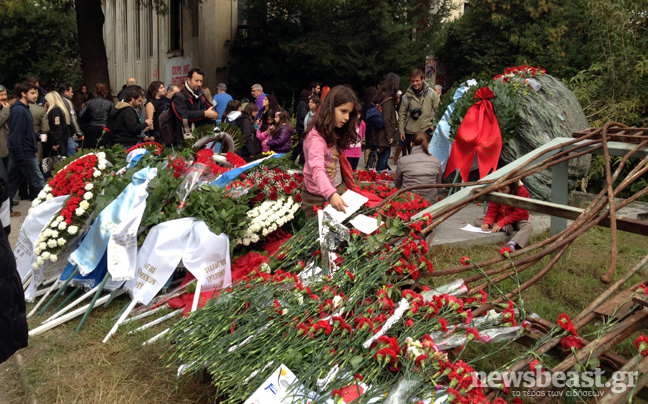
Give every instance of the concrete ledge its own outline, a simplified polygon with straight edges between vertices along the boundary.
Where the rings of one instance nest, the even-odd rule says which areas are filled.
[[[473,233],[459,229],[472,222],[475,218],[484,216],[483,206],[477,206],[477,204],[470,204],[437,227],[433,239],[428,241],[430,247],[443,245],[459,248],[468,248],[478,246],[494,244],[504,244],[511,237],[502,232],[487,234]],[[540,234],[550,229],[550,218],[548,215],[536,214],[531,211],[529,220],[533,226],[533,235]]]

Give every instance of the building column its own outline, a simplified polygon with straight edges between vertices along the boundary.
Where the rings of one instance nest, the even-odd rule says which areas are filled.
[[[136,63],[136,48],[137,32],[136,34],[137,26],[137,0],[126,0],[127,16],[126,24],[127,24],[128,68],[128,77],[133,77],[137,79],[139,85],[141,78],[137,78]]]
[[[151,34],[149,24],[149,7],[152,7],[152,3],[146,6],[140,6],[140,34],[139,32],[140,40],[140,47],[141,75],[143,80],[142,87],[146,89],[149,83],[154,80],[152,77],[152,73],[150,67],[150,57],[149,38]]]
[[[116,97],[125,81],[125,59],[126,53],[124,48],[124,44],[126,41],[123,28],[125,25],[125,9],[124,4],[125,0],[106,0],[108,1],[115,2],[115,11],[114,26],[108,27],[114,31],[114,47],[115,72],[114,77],[111,77],[111,91]]]

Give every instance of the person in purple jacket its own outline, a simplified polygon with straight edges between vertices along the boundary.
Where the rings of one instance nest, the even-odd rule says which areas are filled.
[[[287,153],[291,151],[292,141],[292,136],[296,131],[291,122],[287,111],[284,110],[276,113],[275,118],[275,127],[272,132],[271,139],[267,141],[267,145],[269,146],[270,150],[276,153]]]

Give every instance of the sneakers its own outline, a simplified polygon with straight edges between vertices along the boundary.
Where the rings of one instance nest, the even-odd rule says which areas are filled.
[[[509,241],[503,246],[510,248],[511,252],[517,251],[516,250],[520,247],[513,241]]]

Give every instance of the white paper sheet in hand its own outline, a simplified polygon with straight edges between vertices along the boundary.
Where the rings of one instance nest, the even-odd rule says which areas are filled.
[[[466,226],[460,229],[461,230],[477,233],[487,234],[491,234],[491,231],[489,230],[482,230],[481,227],[477,227],[470,224],[467,224]]]
[[[368,234],[368,235],[372,233],[377,230],[379,226],[376,219],[362,214],[360,214],[353,218],[350,222],[355,228],[363,233]],[[381,224],[383,223],[381,220]]]
[[[348,206],[345,209],[346,213],[338,211],[330,205],[329,205],[323,210],[330,214],[332,218],[341,223],[344,220],[354,213],[364,205],[368,200],[368,198],[351,190],[347,190],[341,197]]]

